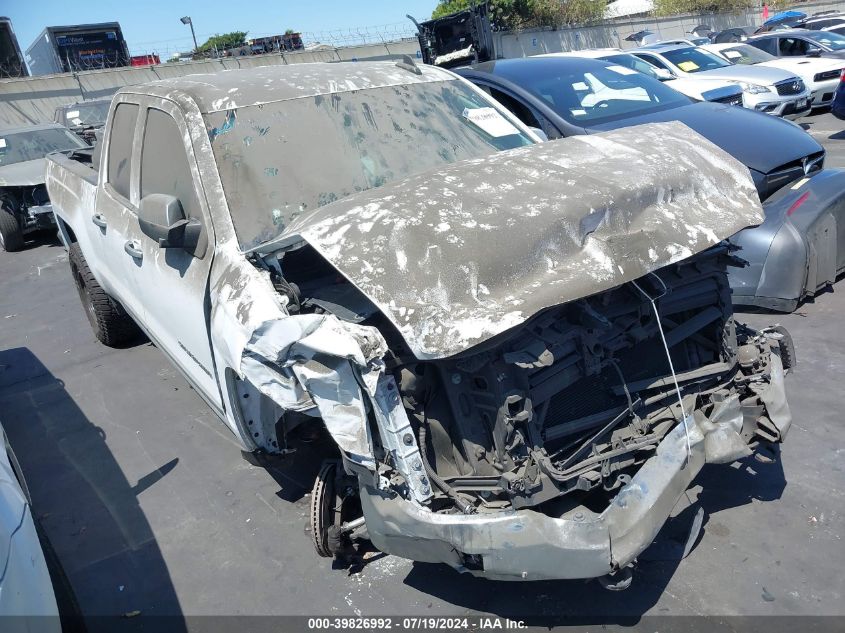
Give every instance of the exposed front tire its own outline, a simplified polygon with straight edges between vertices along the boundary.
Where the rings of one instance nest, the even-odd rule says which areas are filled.
[[[114,347],[126,343],[139,337],[141,332],[133,319],[127,314],[120,304],[109,296],[98,283],[91,272],[79,246],[76,242],[69,247],[69,260],[72,274],[87,317],[97,339],[106,346]]]
[[[4,203],[0,208],[0,245],[5,251],[10,252],[18,251],[22,249],[24,245],[23,231],[17,219]]]

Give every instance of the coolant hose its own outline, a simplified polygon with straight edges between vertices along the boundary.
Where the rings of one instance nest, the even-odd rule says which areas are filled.
[[[475,512],[475,508],[467,501],[462,497],[446,482],[435,472],[428,459],[426,443],[427,438],[426,423],[420,424],[418,438],[423,465],[430,480],[445,494],[454,501],[458,508],[465,514],[470,514]]]

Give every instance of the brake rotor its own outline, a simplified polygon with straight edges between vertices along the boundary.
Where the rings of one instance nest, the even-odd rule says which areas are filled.
[[[313,544],[319,556],[332,558],[333,554],[329,547],[329,528],[340,523],[341,500],[337,495],[336,477],[337,469],[337,461],[325,461],[321,467],[312,490],[310,502],[310,528]]]

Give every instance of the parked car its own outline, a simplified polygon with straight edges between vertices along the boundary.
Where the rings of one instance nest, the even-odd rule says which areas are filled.
[[[844,70],[840,78],[840,82],[835,93],[835,96],[831,106],[831,111],[833,115],[840,119],[845,119],[845,72]]]
[[[796,28],[812,30],[823,30],[835,27],[845,26],[845,14],[837,12],[830,12],[823,15],[814,15],[795,25]]]
[[[820,29],[825,32],[829,32],[845,36],[845,23],[841,23],[843,24],[839,24],[823,28],[824,29]]]
[[[743,88],[743,106],[765,113],[790,119],[798,118],[810,112],[810,94],[803,82],[794,73],[774,68],[735,65],[718,56],[701,48],[684,46],[654,46],[632,50],[632,54],[678,77],[694,76],[700,79],[715,79],[735,82]]]
[[[94,145],[96,141],[96,132],[104,126],[111,101],[110,97],[108,98],[78,102],[57,108],[54,117],[54,121],[66,127],[79,136],[88,144]]]
[[[714,44],[702,47],[723,57],[728,61],[735,64],[767,66],[780,68],[799,76],[808,88],[811,94],[811,108],[816,108],[829,106],[831,102],[842,71],[845,66],[845,60],[841,60],[826,58],[811,58],[775,57],[758,48],[745,44]]]
[[[791,29],[803,21],[808,17],[806,13],[793,10],[786,10],[778,13],[768,19],[757,29],[756,33],[762,33],[785,29]]]
[[[23,474],[1,424],[0,426],[0,621],[6,622],[12,631],[53,631],[60,633],[62,629],[52,579],[42,547],[42,543],[31,509],[31,501]]]
[[[842,171],[822,170],[825,150],[796,124],[745,109],[710,103],[696,103],[645,75],[621,73],[603,61],[576,58],[530,58],[493,61],[455,71],[485,89],[529,126],[542,129],[550,139],[593,133],[659,121],[680,121],[734,156],[749,169],[767,214],[764,226],[745,230],[731,241],[744,247],[741,257],[751,265],[730,272],[734,303],[787,311],[793,310],[800,300],[831,284],[845,268],[845,237],[828,227],[835,217],[838,226],[845,226],[845,175]],[[636,89],[649,96],[647,100],[630,96]],[[604,93],[599,101],[593,96],[598,92]]]
[[[23,249],[25,235],[36,230],[54,227],[55,221],[44,181],[45,155],[51,151],[88,148],[86,144],[65,128],[56,124],[46,124],[36,126],[0,129],[0,249],[11,252]]]
[[[736,83],[716,80],[700,80],[693,77],[677,78],[667,71],[660,69],[630,53],[626,53],[618,49],[592,49],[561,53],[551,53],[537,56],[541,57],[580,57],[602,60],[629,69],[639,72],[663,82],[668,86],[696,100],[717,102],[732,105],[743,105],[742,90]],[[647,100],[649,98],[644,91],[637,89],[631,94]]]
[[[311,497],[311,529],[318,554],[340,555],[361,523],[378,549],[408,558],[444,563],[479,576],[517,580],[620,575],[653,538],[704,462],[725,463],[750,453],[758,442],[781,442],[791,424],[782,379],[793,352],[786,332],[735,325],[725,268],[735,262],[723,238],[764,220],[753,182],[739,163],[692,130],[673,122],[545,144],[485,93],[446,70],[402,62],[308,64],[226,71],[122,88],[112,103],[98,166],[56,153],[48,157],[48,182],[81,298],[99,340],[115,345],[135,321],[173,361],[248,449],[279,453],[293,427],[322,424],[338,444],[339,460],[324,464]]]
[[[786,30],[782,30],[771,34],[757,35],[747,40],[748,44],[756,47],[776,57],[817,57],[845,59],[845,36],[829,31]]]
[[[733,43],[746,41],[751,36],[755,33],[755,27],[751,26],[742,26],[725,29],[713,35],[711,39],[713,43]]]
[[[709,37],[700,36],[700,37],[669,39],[661,39],[654,42],[648,42],[648,44],[655,45],[674,45],[695,46],[699,46],[703,44],[707,44],[711,42]]]

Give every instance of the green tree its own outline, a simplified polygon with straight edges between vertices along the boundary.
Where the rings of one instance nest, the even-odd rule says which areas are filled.
[[[654,5],[654,13],[660,16],[675,15],[685,13],[731,12],[758,5],[754,0],[655,0]],[[770,10],[776,2],[769,2]]]
[[[229,48],[245,45],[247,32],[236,31],[224,34],[217,34],[209,38],[206,42],[199,46],[198,51],[200,53],[209,51],[215,48],[219,51]]]

